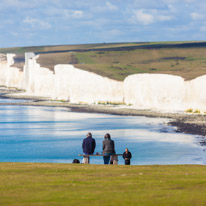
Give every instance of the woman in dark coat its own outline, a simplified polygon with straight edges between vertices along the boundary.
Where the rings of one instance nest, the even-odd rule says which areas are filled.
[[[130,165],[130,159],[132,158],[132,154],[129,152],[128,148],[126,148],[124,154],[123,152],[123,157],[125,161],[125,165]]]
[[[109,133],[107,133],[106,135],[105,133],[103,144],[103,154],[104,164],[109,164],[110,160],[110,156],[115,154],[115,147],[114,142],[115,141],[111,140],[111,137]]]

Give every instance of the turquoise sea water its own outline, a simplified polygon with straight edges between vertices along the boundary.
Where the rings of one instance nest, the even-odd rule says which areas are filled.
[[[0,162],[46,162],[71,163],[74,158],[82,159],[77,155],[82,153],[82,141],[88,131],[92,132],[93,136],[96,140],[97,146],[95,152],[101,152],[104,133],[110,132],[112,138],[115,142],[116,152],[122,154],[127,146],[133,155],[132,164],[138,165],[147,164],[206,164],[205,152],[205,148],[199,145],[201,138],[193,135],[188,135],[179,133],[175,133],[174,129],[166,124],[170,120],[166,119],[141,117],[122,116],[99,114],[80,113],[70,112],[69,109],[62,108],[46,107],[22,106],[10,106],[0,105]],[[103,162],[102,157],[91,157],[91,163],[102,164]],[[118,164],[124,164],[123,160],[120,156]],[[0,102],[9,101],[13,100],[1,99]]]

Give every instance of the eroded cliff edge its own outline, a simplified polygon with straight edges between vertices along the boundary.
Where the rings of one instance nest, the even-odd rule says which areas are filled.
[[[163,74],[137,74],[131,75],[125,78],[124,81],[117,81],[86,71],[76,68],[72,65],[68,64],[59,64],[55,66],[53,71],[43,67],[36,62],[39,56],[32,53],[25,53],[25,63],[23,69],[18,68],[14,66],[14,60],[15,54],[0,55],[0,85],[8,87],[14,87],[25,91],[25,95],[42,96],[55,100],[60,100],[78,104],[110,104],[127,105],[135,109],[149,109],[161,111],[190,111],[203,114],[206,113],[206,74],[190,81],[186,81],[181,77],[173,75]]]

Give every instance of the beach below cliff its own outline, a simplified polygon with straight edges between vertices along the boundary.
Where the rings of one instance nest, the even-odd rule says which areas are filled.
[[[0,105],[15,105],[38,106],[57,107],[61,107],[68,108],[70,111],[75,112],[98,113],[118,115],[135,116],[142,116],[158,118],[169,118],[170,120],[168,124],[176,127],[176,132],[191,134],[197,135],[206,136],[206,115],[196,114],[181,112],[166,112],[158,111],[147,109],[135,109],[130,106],[120,105],[115,105],[93,104],[89,105],[83,104],[71,104],[65,101],[55,101],[45,97],[32,96],[26,95],[18,90],[14,89],[9,89],[2,87],[0,90],[0,98],[17,99],[27,100],[26,101],[18,102],[12,102],[0,103]],[[206,142],[202,142],[202,144],[206,144]]]

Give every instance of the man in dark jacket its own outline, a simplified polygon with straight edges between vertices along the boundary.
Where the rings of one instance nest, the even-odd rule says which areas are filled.
[[[130,165],[130,159],[132,158],[132,154],[129,152],[128,148],[126,148],[124,154],[123,152],[123,157],[125,161],[125,165]]]
[[[92,135],[91,132],[88,132],[87,135],[87,137],[83,140],[82,147],[84,154],[88,155],[92,155],[94,152],[96,145],[95,139],[91,137],[93,136]],[[89,162],[89,157],[88,160]],[[83,161],[84,163],[84,158]]]

